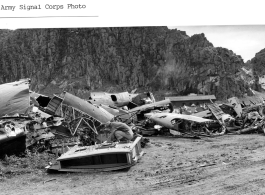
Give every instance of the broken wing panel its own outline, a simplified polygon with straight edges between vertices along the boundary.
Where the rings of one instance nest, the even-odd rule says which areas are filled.
[[[19,81],[0,85],[0,89],[1,93],[0,98],[0,116],[3,116],[7,114],[12,115],[17,113],[21,114],[25,113],[28,108],[30,105],[29,85],[29,84],[28,80],[22,80],[24,81]]]
[[[224,123],[222,121],[222,116],[225,114],[218,105],[214,103],[215,104],[209,104],[208,107],[219,122],[220,124]]]
[[[103,113],[103,108],[100,108],[80,98],[69,93],[65,92],[64,95],[63,105],[64,104],[70,106],[78,110],[87,114],[102,123],[105,123],[111,120],[114,116],[105,110]]]
[[[57,110],[60,106],[63,100],[63,99],[59,97],[54,95],[54,96],[50,101],[47,106],[46,109],[45,109],[48,114],[55,115],[55,114]]]
[[[91,95],[90,93],[92,100],[90,101],[94,104],[104,104],[111,105],[109,104],[113,105],[113,100],[112,102],[110,94],[103,92],[91,92]]]
[[[230,98],[228,99],[229,103],[231,103],[234,107],[234,109],[237,114],[237,116],[241,117],[242,115],[243,110],[242,109],[241,104],[240,104],[238,99],[235,97]]]
[[[211,122],[213,120],[207,119],[206,119],[196,116],[190,115],[174,114],[170,114],[174,117],[175,115],[175,118],[184,119],[184,120],[193,121],[199,123]]]
[[[150,108],[158,106],[161,106],[166,105],[171,103],[171,101],[167,99],[168,100],[164,100],[157,102],[155,102],[150,104],[146,104],[132,109],[127,112],[131,113],[134,112],[142,110],[141,111],[148,109],[149,108]]]
[[[94,104],[103,104],[120,107],[124,106],[129,104],[129,103],[132,99],[129,93],[128,92],[116,93],[110,94],[112,93],[98,92],[91,92],[91,98],[92,98],[91,102]]]

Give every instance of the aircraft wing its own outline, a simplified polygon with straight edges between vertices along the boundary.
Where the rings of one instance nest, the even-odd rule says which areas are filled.
[[[128,110],[129,113],[132,113],[138,111],[143,111],[145,110],[153,107],[166,105],[171,103],[171,101],[167,99],[168,100],[164,100],[156,102],[150,104],[146,104],[132,109]]]

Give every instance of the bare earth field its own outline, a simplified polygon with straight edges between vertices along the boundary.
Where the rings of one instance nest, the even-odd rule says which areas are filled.
[[[24,174],[1,180],[0,185],[1,195],[8,194],[21,194],[25,195],[36,194],[128,194],[195,194],[201,194],[205,195],[210,194],[234,194],[265,194],[265,137],[262,135],[253,134],[251,135],[228,135],[212,138],[193,139],[166,137],[150,137],[150,143],[143,149],[146,153],[142,158],[138,164],[124,171],[89,173],[69,173],[49,174],[40,171],[33,174]]]

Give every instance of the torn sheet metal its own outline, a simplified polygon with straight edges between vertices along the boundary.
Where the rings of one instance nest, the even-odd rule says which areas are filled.
[[[118,109],[105,105],[100,105],[100,107],[104,108],[106,110],[110,113],[114,115],[115,116],[119,116],[118,118],[122,121],[120,122],[124,122],[126,121],[131,122],[130,117],[131,119],[131,114],[127,112],[129,111],[127,110],[120,109],[116,108]]]
[[[18,137],[25,134],[24,129],[22,128],[16,127],[18,126],[11,121],[2,122],[4,121],[0,122],[0,143],[10,140],[16,137]]]
[[[200,112],[194,113],[191,115],[204,118],[211,117],[212,116],[212,112],[209,110],[205,110]]]
[[[147,109],[153,108],[154,107],[163,106],[171,104],[171,101],[167,99],[168,100],[164,100],[156,102],[150,104],[146,104],[132,109],[127,111],[129,112],[130,113],[131,113],[139,111],[143,111]]]
[[[222,124],[223,124],[227,127],[234,127],[235,125],[235,120],[232,116],[228,114],[224,114],[224,116],[223,114],[221,118]]]
[[[17,113],[21,114],[25,113],[30,105],[29,86],[29,82],[28,78],[23,80],[17,81],[16,82],[8,83],[0,85],[1,96],[0,97],[0,116],[17,114]]]
[[[114,93],[96,92],[91,92],[90,101],[94,104],[98,104],[96,105],[102,104],[119,107],[125,106],[127,105],[132,101],[132,97],[136,96],[134,95],[136,94],[130,94],[127,92],[118,93]]]
[[[59,109],[61,104],[63,100],[63,99],[55,95],[54,95],[52,99],[49,102],[45,110],[45,112],[51,115],[56,115],[54,114],[60,115],[61,113],[60,114],[60,109]]]
[[[33,92],[31,90],[30,94],[30,98],[31,102],[32,103],[40,109],[41,111],[46,113],[50,115],[61,115],[60,111],[62,111],[58,108],[61,108],[61,104],[63,100],[63,99],[58,96],[55,95],[51,98],[47,96]]]
[[[24,151],[26,147],[26,135],[25,128],[26,124],[31,120],[23,117],[2,117],[4,118],[0,118],[0,158],[4,156],[4,155],[8,155],[17,154]]]
[[[221,110],[221,108],[215,103],[211,104],[209,104],[208,107],[219,122],[221,124],[223,124],[222,117],[222,116],[226,114]]]
[[[234,109],[237,114],[238,117],[241,117],[242,115],[243,110],[242,109],[239,99],[235,97],[231,97],[233,98],[229,98],[228,101],[230,104],[234,106]]]
[[[154,103],[156,101],[153,94],[150,92],[143,92],[145,93],[134,94],[133,93],[134,97],[132,97],[132,102],[137,105],[139,106],[143,105],[147,103]]]
[[[106,110],[107,111],[115,116],[120,115],[118,114],[123,114],[119,112],[121,111],[119,110],[122,110],[114,107],[112,107],[108,105],[100,104],[99,106]]]
[[[248,96],[241,98],[238,99],[240,104],[241,104],[245,106],[251,106],[259,104],[262,104],[263,102],[263,97],[261,97],[265,95],[259,94],[259,95],[249,96]]]
[[[114,118],[114,115],[111,114],[102,108],[101,108],[98,106],[93,105],[93,104],[82,99],[69,93],[65,92],[64,91],[64,95],[63,104],[74,108],[92,117],[102,123],[105,123],[109,121],[113,118]]]

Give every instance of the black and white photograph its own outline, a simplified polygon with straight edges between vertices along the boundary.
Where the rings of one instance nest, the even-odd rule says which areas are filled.
[[[265,25],[261,2],[235,1],[230,4],[225,0],[221,3],[206,0],[185,2],[168,0],[162,1],[142,1],[128,2],[117,0],[110,1],[102,0],[97,2],[89,1],[27,1],[1,2],[0,7],[0,188],[3,195],[27,194],[106,195],[184,194],[188,195],[265,194]]]

